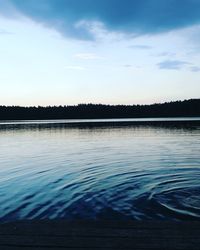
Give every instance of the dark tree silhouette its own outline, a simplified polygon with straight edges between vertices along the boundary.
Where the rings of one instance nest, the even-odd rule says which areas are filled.
[[[170,102],[161,104],[143,105],[113,105],[91,104],[80,104],[76,106],[54,106],[40,107],[42,106],[34,107],[6,106],[0,106],[0,120],[12,120],[29,119],[33,120],[38,119],[89,119],[112,118],[133,118],[172,117],[195,117],[200,116],[200,99],[191,99],[189,100]]]

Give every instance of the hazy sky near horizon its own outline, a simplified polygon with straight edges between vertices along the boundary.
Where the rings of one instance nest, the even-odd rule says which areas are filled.
[[[82,103],[136,104],[160,102],[175,100],[180,100],[200,97],[200,0],[77,0],[0,0],[0,105],[66,105]]]

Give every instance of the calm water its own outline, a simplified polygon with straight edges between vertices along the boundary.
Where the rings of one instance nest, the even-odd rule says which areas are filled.
[[[64,122],[34,122],[34,125],[26,122],[5,122],[0,124],[0,220],[5,221],[24,219],[51,219],[60,218],[75,219],[79,218],[90,219],[130,219],[143,220],[147,219],[172,220],[200,220],[200,123],[194,121],[194,124],[174,123],[170,124],[166,122],[154,124],[145,123],[109,124],[105,123],[97,124],[78,125],[70,126]]]

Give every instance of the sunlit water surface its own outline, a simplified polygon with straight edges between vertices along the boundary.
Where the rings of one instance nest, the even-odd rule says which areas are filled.
[[[22,126],[5,124],[0,126],[0,221],[7,221],[26,219],[80,219],[118,219],[151,220],[155,219],[162,220],[195,220],[200,219],[200,125],[194,125],[189,127],[175,126],[135,124],[124,126],[119,124],[114,126],[103,124],[99,126],[68,126],[64,124],[50,124],[44,126],[40,124],[34,126],[26,125]]]

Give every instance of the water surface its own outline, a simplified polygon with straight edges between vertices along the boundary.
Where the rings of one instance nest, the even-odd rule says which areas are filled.
[[[62,219],[102,219],[167,220],[200,220],[200,122],[187,123],[183,121],[175,123],[167,123],[163,120],[158,123],[149,123],[145,121],[141,123],[132,123],[128,120],[125,124],[112,120],[109,126],[105,121],[97,126],[98,121],[86,125],[86,121],[82,125],[78,123],[72,126],[65,122],[34,122],[34,126],[27,121],[2,123],[0,127],[0,220],[7,221],[26,219]]]

